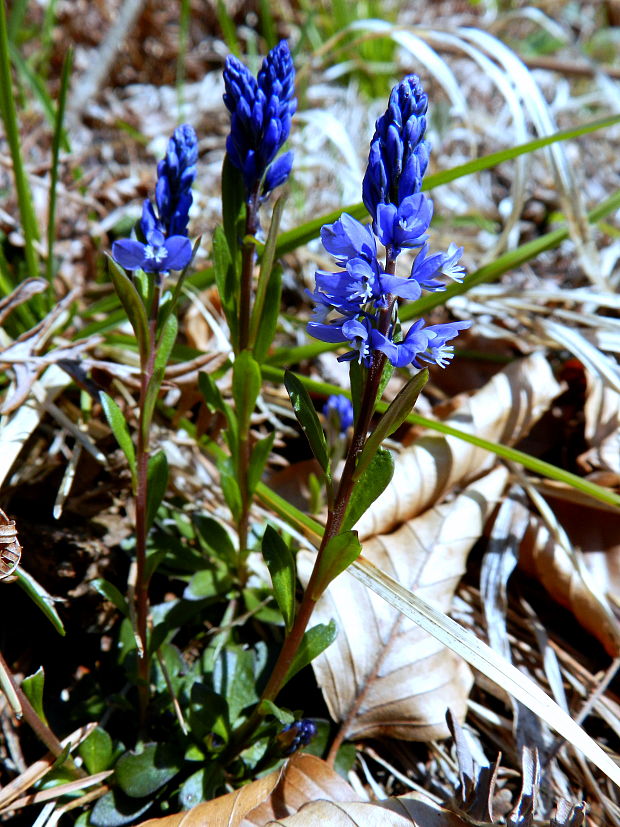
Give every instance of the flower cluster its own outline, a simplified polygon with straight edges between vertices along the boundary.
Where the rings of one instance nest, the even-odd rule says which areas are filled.
[[[186,124],[177,128],[169,141],[165,158],[158,163],[158,178],[155,191],[157,213],[150,199],[145,200],[139,227],[143,240],[125,239],[113,243],[112,256],[118,264],[129,270],[141,269],[147,272],[165,272],[184,269],[192,258],[192,247],[187,235],[187,227],[192,198],[191,188],[196,172],[197,152],[197,138],[193,127]]]
[[[428,164],[429,148],[425,139],[427,98],[416,75],[410,75],[392,90],[387,111],[377,121],[363,183],[363,199],[372,219],[372,226],[364,225],[345,213],[335,223],[322,227],[321,236],[325,248],[343,269],[337,272],[317,271],[315,291],[310,294],[316,306],[307,331],[316,338],[331,343],[348,342],[353,349],[339,360],[357,359],[366,366],[371,366],[374,351],[383,352],[395,367],[411,364],[419,369],[426,363],[434,363],[444,367],[452,357],[453,347],[446,345],[461,330],[470,326],[469,321],[427,326],[422,321],[416,322],[399,342],[400,329],[394,309],[397,299],[417,300],[423,290],[434,291],[446,289],[438,275],[461,281],[465,271],[459,263],[463,250],[452,243],[445,252],[428,255],[427,233],[433,214],[433,202],[421,191],[423,175]],[[409,275],[405,277],[394,275],[396,259],[404,249],[418,250]],[[377,239],[386,249],[385,268],[378,259]]]
[[[283,755],[291,755],[301,747],[308,745],[317,733],[317,728],[315,723],[309,719],[302,719],[289,724],[285,725],[276,738]]]
[[[285,182],[291,171],[293,156],[292,152],[287,152],[274,161],[275,157],[287,139],[290,131],[291,119],[297,104],[294,94],[294,82],[295,74],[292,58],[286,41],[282,41],[268,53],[256,78],[235,56],[228,56],[225,63],[224,76],[225,87],[224,102],[231,115],[231,130],[227,139],[226,148],[230,161],[242,174],[248,201],[257,196],[262,183],[261,197],[265,197],[275,188]]]

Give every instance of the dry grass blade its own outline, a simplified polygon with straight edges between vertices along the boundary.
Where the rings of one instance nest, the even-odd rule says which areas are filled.
[[[358,523],[356,527],[363,538],[388,531],[431,506],[456,484],[465,484],[493,466],[496,457],[483,450],[450,436],[424,436],[397,456],[393,480],[371,510]],[[512,445],[522,438],[545,411],[560,389],[544,356],[539,352],[524,359],[516,361],[495,376],[471,397],[465,399],[444,421],[457,428],[488,440]]]
[[[312,663],[332,718],[343,724],[339,738],[388,736],[409,740],[429,740],[448,736],[444,710],[449,706],[458,717],[463,718],[472,681],[470,671],[461,660],[412,622],[404,618],[361,584],[349,578],[341,577],[334,581],[316,606],[314,618],[318,623],[336,619],[339,631],[337,641]],[[500,497],[507,478],[506,469],[498,468],[468,488],[451,503],[437,506],[407,523],[390,535],[378,535],[365,540],[363,555],[376,566],[444,611],[448,611],[471,548],[481,534],[488,515]],[[303,551],[298,557],[300,577],[305,581],[309,577],[314,555]]]
[[[454,621],[374,566],[370,561],[361,558],[348,569],[350,573],[446,646],[456,653],[544,720],[547,724],[579,750],[620,788],[620,769],[592,738],[535,684],[521,672],[498,655],[485,644]]]

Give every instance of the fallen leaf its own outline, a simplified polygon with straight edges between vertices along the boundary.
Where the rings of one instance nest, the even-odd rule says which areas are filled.
[[[565,547],[553,537],[546,525],[537,517],[532,515],[520,547],[519,564],[525,571],[539,580],[548,592],[558,603],[571,611],[584,628],[599,640],[611,657],[620,656],[620,625],[609,604],[605,592],[610,590],[609,585],[605,586],[600,577],[595,579],[586,568],[581,552],[575,548],[569,553]],[[596,511],[584,508],[571,503],[561,519],[563,528],[573,542],[579,534],[586,540],[582,532],[591,530],[596,537],[598,533]],[[619,568],[618,560],[620,549],[617,543],[620,535],[620,518],[616,515],[601,512],[615,527],[615,550],[609,552],[609,562]],[[614,583],[610,573],[609,582]]]
[[[577,461],[588,471],[597,470],[610,471],[620,476],[620,392],[609,387],[599,376],[586,371],[587,382],[586,401],[584,406],[585,422],[584,436],[590,447]]]
[[[138,827],[239,827],[262,827],[275,819],[284,818],[294,813],[306,803],[322,798],[334,801],[350,801],[357,796],[352,787],[322,759],[308,754],[300,753],[290,759],[280,768],[234,792],[200,804],[185,812],[144,822]]]
[[[385,533],[435,504],[455,485],[463,485],[490,469],[495,464],[495,455],[452,436],[422,436],[414,444],[397,455],[393,480],[370,511],[359,520],[356,526],[361,539],[380,533]],[[495,376],[470,398],[465,397],[460,407],[443,421],[459,429],[491,441],[511,445],[523,438],[561,390],[547,361],[541,353],[535,353],[528,357],[514,362]]]
[[[338,639],[312,664],[332,718],[344,724],[344,738],[386,736],[409,740],[428,740],[449,735],[445,720],[446,707],[450,707],[457,717],[463,718],[472,681],[470,669],[461,659],[353,578],[340,575],[330,586],[318,603],[313,616],[315,622],[327,622],[334,617],[339,629]],[[505,468],[498,468],[469,487],[451,503],[434,507],[389,535],[379,535],[364,541],[363,555],[381,570],[443,611],[448,611],[457,585],[463,573],[469,551],[481,534],[488,515],[501,495],[507,476]],[[309,551],[298,554],[298,566],[301,579],[306,583],[315,557]]]

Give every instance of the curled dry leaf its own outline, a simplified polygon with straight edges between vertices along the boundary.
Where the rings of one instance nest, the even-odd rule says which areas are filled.
[[[451,436],[424,436],[397,456],[394,477],[375,505],[358,523],[356,527],[362,539],[378,533],[385,533],[436,503],[452,486],[465,484],[493,466],[496,457],[487,451]],[[561,390],[547,361],[541,353],[534,353],[528,357],[514,362],[495,376],[475,394],[467,399],[443,421],[448,424],[487,440],[511,445],[523,438]]]
[[[607,571],[608,583],[602,582],[600,576],[595,578],[586,567],[582,553],[577,549],[571,554],[558,542],[539,518],[532,516],[520,547],[519,565],[538,579],[557,602],[572,612],[583,627],[599,640],[611,657],[620,656],[620,626],[605,595],[614,591],[614,569],[617,584],[620,555],[620,521],[617,514],[567,503],[560,516],[562,525],[572,542],[577,546],[588,548],[586,534],[601,541],[601,549],[588,551],[589,562],[594,562],[594,556],[603,567],[597,566],[599,575]],[[604,551],[605,535],[613,546],[608,546]],[[608,533],[602,533],[605,526],[609,527]]]
[[[319,801],[306,805],[296,814],[280,820],[267,823],[286,827],[316,827],[319,823],[335,827],[417,827],[471,827],[472,822],[439,806],[432,800],[420,793],[412,793],[401,797],[389,798],[382,801],[371,803],[351,802],[338,804],[327,801]]]
[[[0,509],[0,580],[7,578],[16,570],[21,558],[21,546],[17,538],[17,531],[15,521],[9,519],[5,512]]]
[[[306,803],[320,799],[342,802],[351,801],[357,797],[353,788],[321,759],[311,755],[300,753],[289,760],[279,769],[233,792],[197,806],[186,812],[158,819],[152,819],[142,823],[140,827],[217,827],[260,827],[280,818],[284,818],[295,813]]]
[[[585,438],[591,447],[579,459],[580,464],[589,471],[595,470],[610,471],[620,479],[620,393],[610,387],[597,375],[586,372],[587,380],[586,400],[584,408],[585,418]]]
[[[345,738],[387,736],[409,740],[428,740],[449,735],[445,720],[446,707],[450,707],[458,717],[463,718],[472,681],[470,669],[461,659],[356,580],[342,575],[333,582],[318,603],[313,617],[315,622],[327,622],[334,617],[339,629],[338,639],[312,664],[332,717],[343,724]],[[451,503],[434,507],[389,535],[379,535],[364,541],[363,553],[374,565],[443,611],[448,611],[456,587],[463,573],[469,551],[481,534],[487,517],[501,495],[508,473],[500,467],[470,486]],[[309,551],[298,554],[299,576],[307,582],[314,557]]]

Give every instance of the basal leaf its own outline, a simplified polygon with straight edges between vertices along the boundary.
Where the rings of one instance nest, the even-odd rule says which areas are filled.
[[[78,751],[89,773],[94,774],[107,770],[111,765],[114,759],[113,741],[107,732],[100,727],[96,727],[80,745]]]
[[[66,634],[62,621],[59,616],[54,605],[54,598],[28,573],[19,565],[14,573],[18,580],[19,585],[28,595],[49,620],[57,631],[63,636]]]
[[[132,798],[143,798],[151,795],[176,775],[182,766],[182,759],[175,748],[166,744],[151,743],[144,746],[141,752],[129,752],[120,757],[116,765],[116,780],[122,791]]]
[[[271,526],[267,524],[262,542],[262,553],[271,576],[275,598],[284,619],[287,632],[292,628],[295,615],[295,597],[296,575],[295,562],[292,552],[280,536]]]
[[[290,398],[293,409],[310,445],[312,452],[323,469],[328,475],[330,472],[330,463],[327,445],[323,429],[309,395],[303,384],[295,374],[286,371],[284,375],[284,383]]]
[[[37,671],[23,679],[21,687],[38,715],[44,723],[48,723],[43,706],[43,698],[45,678],[43,667],[39,667]]]

